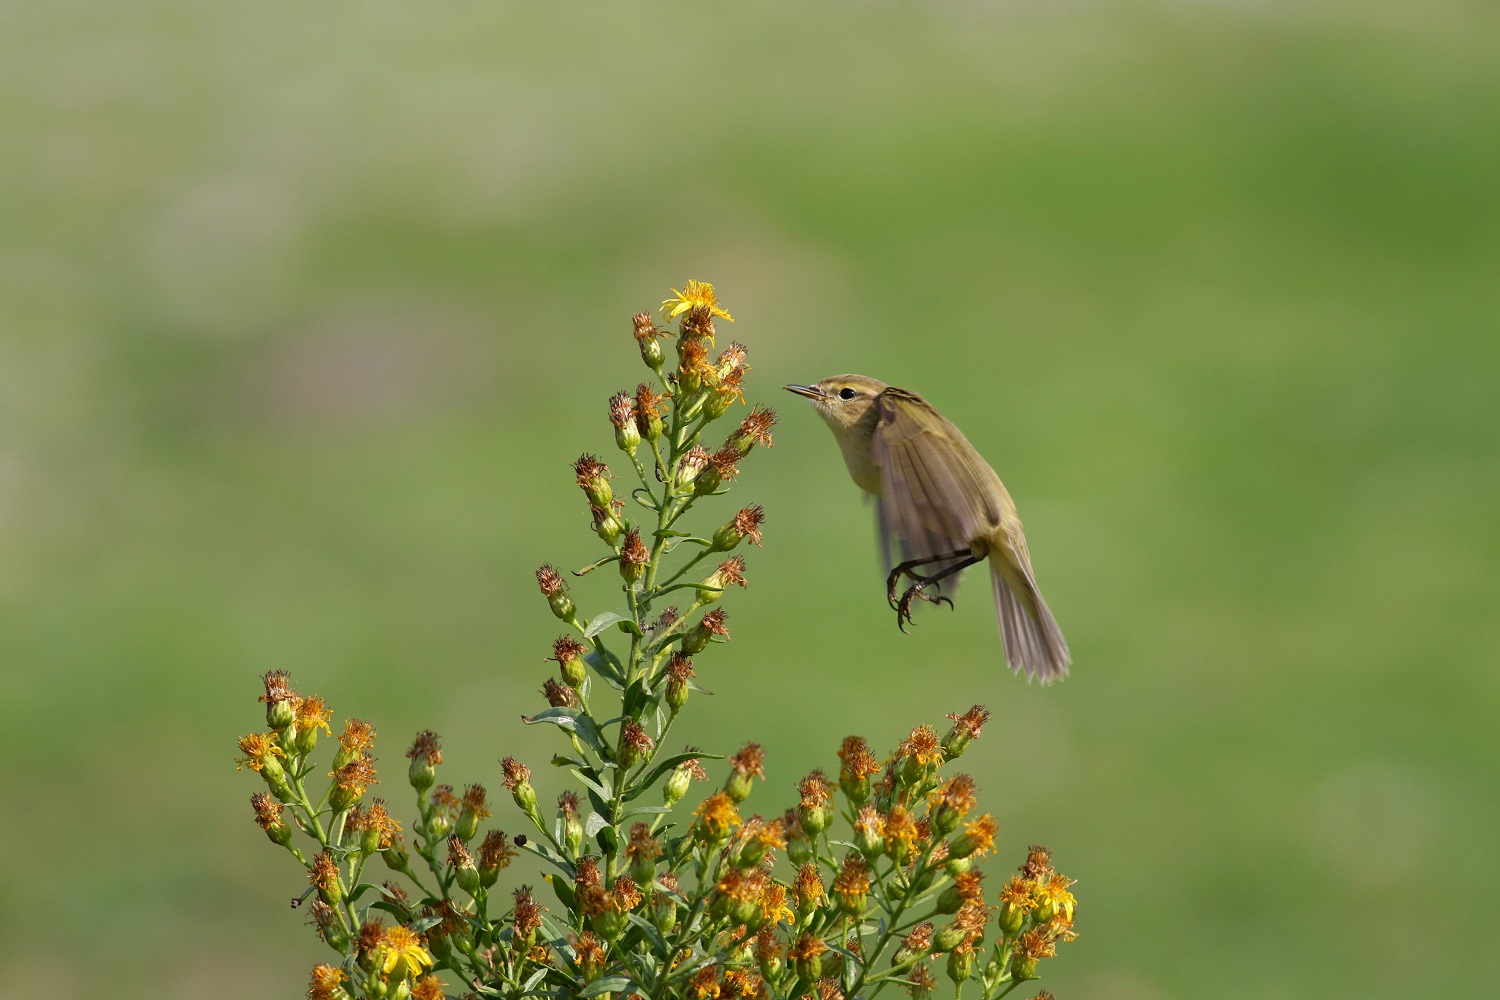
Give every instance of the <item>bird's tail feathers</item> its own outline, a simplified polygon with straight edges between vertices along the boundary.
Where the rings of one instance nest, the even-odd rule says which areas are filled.
[[[1015,567],[1000,553],[994,553],[989,561],[997,615],[1005,659],[1008,665],[1018,673],[1024,670],[1028,677],[1046,685],[1067,675],[1071,657],[1065,638],[1030,575]]]

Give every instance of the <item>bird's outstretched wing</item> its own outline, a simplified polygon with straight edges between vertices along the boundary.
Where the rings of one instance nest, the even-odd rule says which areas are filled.
[[[989,507],[995,476],[962,434],[919,396],[906,390],[888,387],[877,400],[880,418],[873,439],[873,457],[881,472],[882,493],[878,506],[882,551],[888,571],[899,561],[927,559],[959,552],[967,553],[974,539],[988,538],[1002,513]],[[953,564],[953,558],[921,568],[929,576]],[[944,581],[946,593],[951,594],[957,577]]]

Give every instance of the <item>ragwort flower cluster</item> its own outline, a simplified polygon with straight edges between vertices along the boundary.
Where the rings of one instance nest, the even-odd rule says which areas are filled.
[[[331,736],[332,711],[320,697],[301,697],[281,670],[264,677],[267,729],[242,738],[240,764],[258,772],[267,789],[251,797],[255,822],[304,867],[311,925],[337,957],[312,969],[307,995],[314,1000],[437,1000],[451,990],[484,997],[792,998],[869,997],[890,986],[930,997],[940,969],[959,996],[966,984],[995,999],[1039,975],[1040,963],[1075,936],[1072,885],[1038,846],[1004,886],[986,888],[978,861],[995,849],[997,822],[977,809],[973,779],[943,771],[980,733],[988,714],[979,706],[954,717],[946,736],[920,725],[883,761],[857,736],[843,740],[836,780],[817,770],[799,783],[797,800],[781,813],[745,815],[754,787],[765,779],[763,748],[751,742],[729,758],[715,790],[689,798],[715,753],[663,750],[711,646],[729,640],[724,593],[748,582],[742,542],[762,543],[763,507],[749,504],[701,535],[684,528],[684,517],[699,503],[728,493],[753,449],[770,445],[775,413],[756,405],[714,447],[707,431],[743,400],[748,350],[737,342],[716,350],[715,320],[733,322],[710,283],[690,281],[663,303],[660,313],[675,331],[642,311],[631,325],[650,379],[609,399],[606,418],[636,484],[626,492],[601,457],[585,453],[572,466],[591,528],[608,554],[571,574],[578,578],[614,566],[624,606],[586,616],[563,572],[545,564],[535,576],[552,614],[570,628],[551,644],[556,676],[542,680],[543,708],[523,721],[556,728],[563,745],[552,761],[577,784],[544,809],[525,763],[505,756],[501,780],[528,830],[515,836],[482,827],[492,811],[484,785],[456,788],[437,779],[445,758],[437,734],[419,732],[405,753],[416,816],[406,829],[371,791],[379,782],[371,724],[347,719],[327,772],[312,760],[321,733]],[[541,866],[547,891],[497,889],[500,874],[522,853]],[[385,878],[366,868],[379,855]]]

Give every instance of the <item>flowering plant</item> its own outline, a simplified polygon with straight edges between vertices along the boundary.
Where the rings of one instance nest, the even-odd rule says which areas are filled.
[[[662,314],[677,323],[675,367],[668,369],[661,341],[674,337],[645,312],[634,316],[634,336],[653,379],[608,402],[615,442],[634,468],[631,517],[604,462],[586,453],[573,466],[606,555],[575,574],[617,568],[625,611],[582,616],[561,573],[548,564],[536,576],[551,612],[571,629],[552,644],[559,677],[544,682],[545,708],[524,722],[555,727],[563,744],[552,761],[576,782],[545,816],[524,763],[503,759],[504,785],[530,828],[519,836],[479,827],[491,815],[485,787],[471,784],[461,795],[436,779],[443,756],[438,736],[424,730],[406,752],[417,817],[407,832],[368,788],[377,782],[371,724],[351,718],[342,727],[324,791],[313,799],[314,752],[333,715],[321,697],[299,697],[281,670],[264,675],[267,730],[240,739],[241,764],[258,772],[267,788],[251,797],[256,819],[271,841],[289,851],[307,874],[313,926],[338,959],[313,968],[308,995],[313,1000],[439,1000],[450,987],[475,997],[815,998],[870,997],[898,985],[917,998],[933,995],[938,959],[959,997],[967,984],[988,1000],[1038,976],[1038,963],[1074,937],[1072,881],[1053,870],[1047,850],[1036,846],[995,897],[987,896],[978,862],[995,849],[996,821],[977,808],[974,780],[944,771],[979,736],[989,713],[979,705],[954,716],[945,736],[921,724],[882,763],[860,736],[843,739],[836,783],[817,770],[801,781],[796,805],[770,817],[740,814],[763,770],[763,748],[751,742],[730,758],[723,783],[687,810],[679,808],[717,755],[690,748],[671,754],[661,748],[695,687],[695,660],[729,638],[721,597],[731,585],[745,586],[746,563],[733,549],[761,541],[762,507],[746,506],[704,537],[679,527],[697,503],[724,495],[753,448],[770,445],[775,413],[755,406],[716,451],[703,446],[704,433],[742,396],[747,350],[734,342],[710,360],[715,318],[733,321],[708,283],[690,281],[663,304]],[[524,852],[542,866],[551,891],[547,907],[524,885],[507,896],[495,891],[500,873]],[[392,877],[380,882],[367,868],[378,856]],[[720,559],[702,579],[687,579],[695,566]],[[656,606],[673,593],[688,609]]]

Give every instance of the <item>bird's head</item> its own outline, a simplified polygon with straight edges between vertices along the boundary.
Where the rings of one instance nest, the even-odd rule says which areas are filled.
[[[831,376],[811,385],[786,385],[787,390],[807,398],[836,434],[871,422],[874,415],[877,397],[887,388],[886,384],[869,377],[853,374]]]

